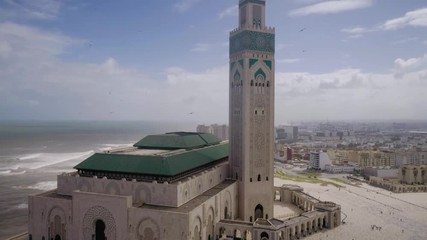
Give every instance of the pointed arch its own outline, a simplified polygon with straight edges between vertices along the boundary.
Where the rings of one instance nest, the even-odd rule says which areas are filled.
[[[255,208],[254,212],[255,220],[255,221],[259,218],[263,218],[264,214],[263,207],[261,204],[258,204]]]
[[[265,72],[260,68],[255,72],[254,77],[256,80],[260,79],[260,75],[262,78],[262,80],[265,80],[267,77]]]

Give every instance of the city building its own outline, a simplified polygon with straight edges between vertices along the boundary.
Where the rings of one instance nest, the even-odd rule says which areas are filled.
[[[386,168],[370,167],[366,167],[368,168],[364,168],[363,172],[364,176],[369,177],[371,176],[383,178],[397,178],[399,175],[399,169],[397,168]]]
[[[322,151],[318,152],[311,152],[310,155],[309,165],[310,169],[317,170],[326,170],[326,165],[331,165],[332,163],[331,159],[330,159],[328,154],[325,152]]]
[[[357,167],[349,165],[336,165],[326,164],[325,167],[325,171],[329,173],[353,173],[357,168]]]
[[[213,134],[213,129],[211,125],[210,126],[206,125],[197,125],[196,131],[200,133],[204,133]]]
[[[276,137],[276,142],[280,143],[289,142],[293,142],[297,141],[299,137],[298,132],[298,127],[296,126],[280,126],[275,129]]]
[[[195,240],[229,239],[282,240],[298,239],[324,229],[335,228],[341,224],[341,206],[331,202],[324,202],[304,193],[302,188],[288,185],[274,187],[273,163],[274,133],[274,29],[265,27],[265,0],[239,0],[239,28],[230,32],[230,141],[222,141],[211,134],[201,133],[177,132],[146,136],[131,147],[95,154],[75,166],[76,172],[59,174],[57,189],[29,197],[29,239],[56,240],[121,240],[125,239],[164,240],[188,239]],[[281,206],[281,211],[273,212],[275,204]]]
[[[222,140],[228,140],[229,138],[229,128],[228,126],[224,124],[220,125],[216,124],[214,124],[209,126],[205,125],[198,125],[196,129],[197,132],[203,133],[207,133],[212,134]]]
[[[293,157],[293,149],[287,146],[281,144],[277,144],[276,142],[276,147],[274,157],[275,160],[281,162],[291,161]]]
[[[396,193],[413,192],[427,192],[427,175],[426,173],[427,169],[427,165],[402,165],[398,170],[397,177],[395,176],[390,177],[388,176],[383,177],[379,176],[369,176],[369,183],[372,185],[383,188]]]
[[[229,138],[229,127],[226,125],[225,124],[221,125],[214,124],[213,127],[213,135],[217,136],[219,139],[224,140],[228,140]]]

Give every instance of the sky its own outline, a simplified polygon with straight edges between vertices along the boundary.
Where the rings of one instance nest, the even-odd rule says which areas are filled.
[[[184,121],[210,124],[228,122],[228,33],[237,26],[238,0],[130,0],[126,1],[104,0],[100,1],[66,0],[0,0],[0,120],[123,120]],[[266,0],[267,25],[276,28],[275,124],[282,124],[296,121],[371,120],[427,120],[427,0]]]

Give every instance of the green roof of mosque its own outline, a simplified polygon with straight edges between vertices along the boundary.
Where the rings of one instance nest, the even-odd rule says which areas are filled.
[[[229,145],[227,142],[215,145],[209,146],[197,149],[187,150],[173,154],[167,155],[133,155],[125,154],[103,153],[97,153],[88,158],[73,168],[80,170],[100,171],[121,173],[136,174],[153,175],[174,176],[216,161],[228,157]]]
[[[149,149],[159,149],[166,150],[181,149],[185,149],[196,148],[208,145],[217,144],[221,142],[218,138],[210,134],[203,133],[181,132],[175,132],[158,135],[149,135],[142,139],[134,145],[135,147]]]
[[[154,135],[148,136],[133,146],[140,148],[167,150],[185,148],[181,150],[169,151],[158,154],[144,155],[132,154],[132,152],[122,153],[124,152],[110,153],[97,153],[88,158],[73,168],[80,170],[95,171],[118,173],[170,176],[174,176],[228,157],[229,151],[229,144],[220,142],[217,138],[210,134],[194,133],[170,133],[162,135]]]

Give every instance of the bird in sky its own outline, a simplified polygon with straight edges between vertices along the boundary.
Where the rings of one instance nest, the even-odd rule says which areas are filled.
[[[303,28],[298,31],[301,32],[302,32],[306,30],[306,28]]]

